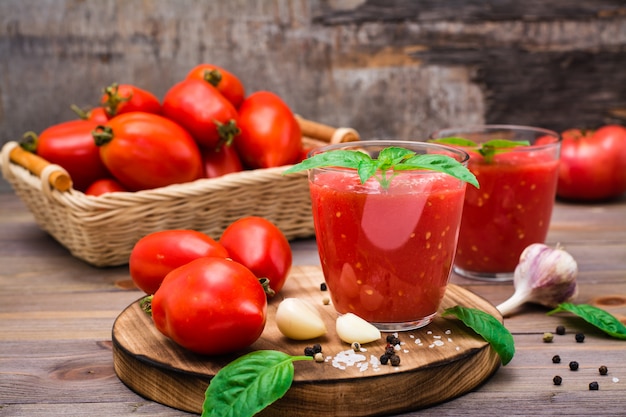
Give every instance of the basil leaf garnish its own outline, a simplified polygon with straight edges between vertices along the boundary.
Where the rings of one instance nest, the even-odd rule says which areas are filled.
[[[282,397],[291,386],[294,376],[294,369],[293,362],[300,360],[310,360],[314,358],[307,356],[292,356],[279,351],[263,350],[247,354],[233,361],[220,370],[211,381],[206,391],[201,417],[251,417]]]
[[[447,309],[443,312],[443,316],[454,315],[488,342],[500,357],[503,365],[508,364],[513,358],[515,351],[514,340],[512,334],[504,326],[500,321],[493,316],[483,311],[478,309],[463,307],[458,305]]]
[[[338,167],[349,168],[357,170],[361,183],[365,183],[370,178],[378,174],[377,179],[384,188],[388,188],[391,180],[397,171],[420,169],[430,170],[444,173],[471,184],[478,188],[479,184],[476,178],[464,165],[453,158],[446,155],[432,154],[419,154],[404,148],[391,146],[381,150],[376,159],[362,152],[347,150],[333,150],[314,155],[287,169],[283,174],[289,174],[315,168],[330,167]],[[388,171],[393,171],[392,176],[388,179]]]
[[[492,163],[494,155],[505,152],[512,148],[523,146],[529,146],[531,142],[524,140],[518,140],[496,139],[490,140],[480,144],[468,139],[460,137],[448,137],[444,138],[433,139],[428,142],[430,142],[455,146],[468,147],[472,147],[476,149],[476,151],[482,155],[487,163]]]
[[[575,314],[604,332],[604,333],[615,338],[626,340],[626,326],[617,319],[617,318],[606,311],[597,307],[591,305],[585,304],[561,303],[554,309],[548,312],[547,315],[552,315],[561,312],[569,312]]]

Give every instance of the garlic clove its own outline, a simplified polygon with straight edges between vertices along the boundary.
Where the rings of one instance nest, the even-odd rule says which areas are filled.
[[[504,317],[511,314],[523,304],[527,302],[535,303],[548,307],[555,307],[560,303],[574,300],[577,296],[578,290],[576,279],[578,270],[577,264],[573,257],[558,245],[552,248],[544,244],[535,243],[528,246],[521,254],[519,263],[514,271],[514,294],[507,300],[496,307]]]
[[[298,340],[307,340],[316,338],[326,334],[327,330],[326,326],[320,314],[314,306],[308,302],[304,300],[296,298],[285,298],[279,305],[276,312],[275,320],[278,328],[283,335],[291,339]]]
[[[347,313],[338,317],[336,321],[336,331],[341,340],[347,343],[351,344],[355,342],[362,344],[370,343],[381,338],[381,334],[378,328],[353,313]]]

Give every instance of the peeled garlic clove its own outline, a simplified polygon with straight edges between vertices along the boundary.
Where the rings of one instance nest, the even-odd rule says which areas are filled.
[[[336,321],[336,331],[341,340],[347,343],[351,344],[355,342],[362,344],[368,343],[380,339],[381,335],[380,331],[374,326],[360,317],[352,313],[347,313],[338,317]]]
[[[291,339],[298,340],[307,340],[322,336],[327,332],[326,326],[319,313],[315,307],[306,301],[296,298],[287,298],[278,305],[275,320],[280,332],[285,336]]]

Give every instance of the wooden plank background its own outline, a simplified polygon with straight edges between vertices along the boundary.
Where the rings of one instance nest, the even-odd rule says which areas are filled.
[[[28,130],[40,131],[51,124],[73,118],[69,105],[95,106],[102,88],[113,82],[132,83],[150,90],[160,97],[196,63],[213,62],[239,75],[249,92],[266,89],[278,93],[299,114],[331,125],[356,127],[364,138],[423,139],[429,132],[448,125],[486,122],[528,124],[560,130],[571,126],[594,127],[607,122],[626,122],[626,2],[622,0],[533,0],[521,2],[510,0],[310,0],[210,1],[126,0],[4,0],[0,2],[0,143],[17,139]]]

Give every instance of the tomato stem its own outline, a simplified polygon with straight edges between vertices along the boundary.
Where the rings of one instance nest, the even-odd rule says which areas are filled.
[[[259,278],[259,282],[262,286],[268,298],[275,296],[275,292],[270,286],[270,280],[267,278]]]
[[[216,120],[214,120],[220,139],[218,146],[219,147],[224,145],[229,146],[231,145],[235,137],[241,133],[241,129],[237,125],[235,120],[232,119],[225,123],[222,123]]]
[[[102,146],[110,142],[113,138],[113,130],[109,126],[99,125],[92,131],[92,135],[94,138],[96,146]]]
[[[119,86],[116,82],[107,87],[103,91],[107,97],[103,105],[105,111],[109,117],[116,116],[119,105],[124,102],[129,101],[132,97],[132,91],[127,97],[123,97],[119,95]]]
[[[20,147],[25,150],[32,153],[36,153],[38,142],[38,136],[35,132],[31,131],[29,131],[23,134],[23,138],[24,140],[20,142]]]
[[[205,70],[203,74],[203,79],[215,87],[217,87],[221,81],[222,80],[222,76],[221,72],[216,69],[211,69],[213,70]]]
[[[145,314],[152,315],[152,307],[151,303],[153,299],[153,295],[149,295],[143,298],[142,298],[140,302],[140,306],[142,310]]]

